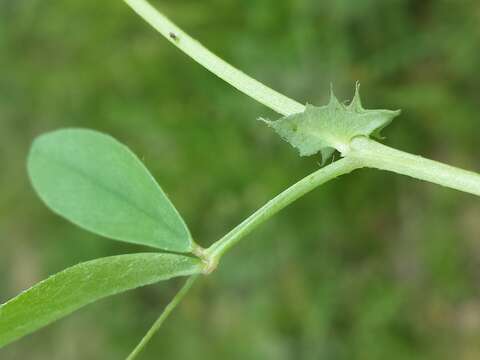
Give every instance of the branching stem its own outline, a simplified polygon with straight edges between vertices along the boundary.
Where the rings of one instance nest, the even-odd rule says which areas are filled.
[[[282,209],[318,186],[341,175],[362,167],[371,167],[390,171],[474,194],[480,196],[480,175],[390,148],[364,137],[353,138],[350,144],[344,144],[348,149],[343,158],[307,176],[271,200],[206,250],[196,246],[194,253],[206,262],[205,273],[209,273],[214,270],[223,254],[257,227]],[[305,106],[279,93],[245,74],[220,58],[184,32],[145,0],[124,0],[132,9],[174,45],[198,63],[237,89],[282,115],[289,115],[304,112]],[[191,277],[167,307],[127,360],[133,360],[159,328],[165,319],[190,289],[196,277]]]
[[[217,264],[222,255],[241,239],[275,214],[302,196],[328,181],[333,179],[341,175],[349,173],[358,168],[363,166],[361,162],[352,157],[338,160],[322,168],[307,176],[278,195],[264,205],[209,248],[206,251],[212,263],[213,268]]]
[[[152,6],[145,0],[123,0],[138,14],[172,43],[193,59],[228,83],[251,97],[257,101],[284,115],[289,115],[304,111],[305,107],[301,104],[271,89],[232,66],[214,54],[188,35]],[[480,175],[390,148],[366,138],[353,139],[350,145],[352,150],[348,157],[354,157],[366,166],[390,171],[474,194],[480,196]]]

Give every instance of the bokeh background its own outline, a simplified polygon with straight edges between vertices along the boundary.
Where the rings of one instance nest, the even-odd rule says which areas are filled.
[[[64,127],[88,127],[109,133],[130,146],[146,163],[185,218],[198,242],[206,247],[266,201],[319,166],[317,157],[304,158],[256,119],[260,116],[275,118],[275,114],[222,82],[180,53],[119,1],[85,1],[0,0],[0,303],[49,275],[84,260],[147,249],[104,239],[77,228],[50,212],[33,193],[24,166],[31,140],[43,132]],[[319,188],[262,226],[225,257],[218,271],[198,283],[143,354],[142,359],[480,359],[480,201],[473,196],[375,170],[362,170]],[[403,114],[384,132],[390,145],[469,169],[480,170],[479,146],[480,82],[480,3],[476,0],[193,0],[157,1],[152,2],[204,44],[246,72],[296,100],[320,105],[326,101],[331,81],[341,99],[350,99],[356,79],[361,81],[365,106],[371,108],[403,109]],[[0,359],[118,359],[126,356],[182,283],[182,279],[147,287],[103,300],[1,350]]]

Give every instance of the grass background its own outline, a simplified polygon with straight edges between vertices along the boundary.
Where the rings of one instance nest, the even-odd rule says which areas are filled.
[[[275,114],[224,84],[171,46],[129,10],[122,1],[82,1],[0,0],[0,303],[49,275],[75,263],[98,257],[146,250],[95,236],[64,221],[45,208],[33,192],[26,175],[25,161],[31,141],[40,133],[63,127],[88,127],[109,133],[128,145],[143,159],[185,218],[198,242],[206,247],[277,193],[319,167],[317,157],[303,158],[255,118]],[[480,201],[472,196],[375,170],[362,170],[321,187],[293,205],[255,232],[224,259],[217,272],[198,283],[143,355],[141,359],[466,359],[480,358]],[[385,132],[387,144],[469,169],[479,170],[480,56],[480,2],[473,0],[335,0],[189,0],[159,1],[152,2],[204,44],[246,72],[295,99],[319,105],[327,100],[330,81],[341,99],[350,99],[356,79],[361,82],[365,107],[403,108],[403,113]],[[110,298],[88,307],[0,351],[1,359],[119,359],[130,351],[182,282],[171,281]]]

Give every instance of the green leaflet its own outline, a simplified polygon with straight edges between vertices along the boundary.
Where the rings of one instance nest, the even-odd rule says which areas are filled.
[[[176,277],[200,273],[202,268],[201,262],[197,259],[183,255],[150,253],[138,253],[140,254],[122,255],[103,258],[78,264],[52,276],[32,287],[6,303],[0,306],[0,347],[5,345],[46,325],[82,307],[99,299],[131,289]]]
[[[392,121],[394,117],[399,115],[401,111],[381,110],[365,110],[362,106],[357,82],[355,95],[351,103],[347,106],[339,102],[332,91],[329,104],[318,107],[307,104],[304,112],[284,117],[276,121],[261,119],[274,129],[281,137],[299,150],[301,156],[308,156],[321,152],[323,162],[330,157],[335,150],[344,153],[348,151],[350,140],[357,136],[378,136],[380,131]]]
[[[191,252],[193,244],[190,233],[180,215],[143,164],[128,148],[109,136],[95,131],[82,129],[63,129],[40,136],[33,142],[28,161],[28,170],[33,186],[40,197],[53,211],[80,226],[95,233],[117,240],[146,245],[166,250],[180,252]]]

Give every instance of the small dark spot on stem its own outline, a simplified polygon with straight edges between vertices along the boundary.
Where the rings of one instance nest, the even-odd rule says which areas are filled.
[[[179,37],[173,32],[171,32],[170,31],[169,36],[172,40],[177,41],[179,40]]]

